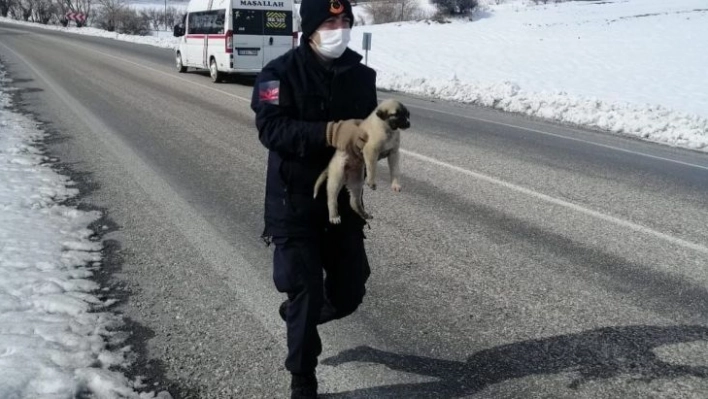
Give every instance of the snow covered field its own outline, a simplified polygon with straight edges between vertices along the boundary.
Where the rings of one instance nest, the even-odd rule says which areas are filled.
[[[581,1],[536,6],[525,0],[512,0],[500,5],[488,5],[472,21],[458,20],[443,25],[425,21],[355,27],[351,47],[361,52],[362,33],[373,33],[373,46],[368,63],[379,72],[379,88],[482,105],[553,120],[596,128],[675,146],[708,151],[708,72],[708,3],[704,0],[635,0]],[[132,37],[86,28],[55,28],[172,48],[176,40],[171,37]],[[164,7],[164,3],[136,2],[135,7]],[[187,3],[167,3],[178,8]],[[357,7],[355,13],[360,16],[364,9]]]
[[[91,278],[93,269],[100,267],[102,245],[91,240],[92,231],[87,226],[100,217],[99,213],[81,211],[60,203],[79,194],[75,188],[68,188],[70,181],[47,166],[47,158],[33,145],[45,135],[34,121],[11,110],[10,82],[0,68],[0,398],[75,398],[84,393],[91,393],[101,398],[153,398],[153,393],[140,395],[134,391],[136,384],[128,380],[119,372],[107,368],[126,364],[125,351],[109,350],[107,345],[111,343],[121,348],[120,342],[110,330],[122,323],[118,317],[104,309],[111,301],[104,301],[97,296],[100,288]]]

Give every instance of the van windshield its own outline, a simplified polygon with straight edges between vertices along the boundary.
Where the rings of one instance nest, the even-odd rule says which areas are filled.
[[[247,35],[291,36],[293,35],[292,20],[292,11],[277,11],[244,9],[233,9],[233,28],[234,34]]]

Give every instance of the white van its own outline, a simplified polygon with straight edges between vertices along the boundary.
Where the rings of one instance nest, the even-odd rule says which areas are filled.
[[[174,36],[181,38],[176,49],[176,65],[179,72],[185,72],[187,68],[208,69],[214,82],[220,82],[227,73],[249,74],[253,75],[258,74],[269,61],[285,53],[297,45],[297,32],[293,28],[293,9],[292,0],[190,0],[182,23],[174,27]]]

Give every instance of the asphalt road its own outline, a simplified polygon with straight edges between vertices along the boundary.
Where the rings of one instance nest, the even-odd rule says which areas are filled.
[[[567,127],[476,107],[381,93],[381,98],[396,96],[410,106],[413,127],[403,135],[402,194],[387,190],[387,168],[382,164],[378,191],[364,193],[373,218],[366,243],[373,270],[365,302],[355,316],[321,327],[325,350],[318,371],[324,398],[708,398],[708,155],[612,135]],[[0,59],[17,85],[21,110],[33,113],[49,133],[46,149],[59,160],[57,168],[72,176],[83,193],[77,205],[107,212],[95,227],[106,243],[104,270],[98,277],[121,302],[114,309],[125,315],[137,358],[130,375],[144,375],[153,389],[168,389],[177,398],[286,398],[289,379],[283,367],[285,328],[276,311],[282,298],[271,283],[271,250],[260,241],[266,151],[258,141],[248,100],[252,91],[246,78],[215,86],[205,74],[175,72],[171,51],[142,45],[0,24]]]

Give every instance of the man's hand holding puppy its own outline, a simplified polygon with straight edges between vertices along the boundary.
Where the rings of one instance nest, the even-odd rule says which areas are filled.
[[[330,122],[327,124],[326,135],[326,140],[329,145],[343,151],[351,153],[361,154],[361,151],[368,139],[368,135],[366,131],[360,128],[362,120],[356,119],[350,119],[348,120],[334,122]]]

